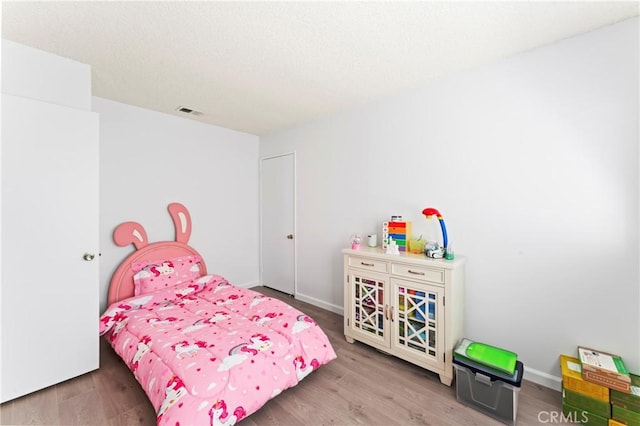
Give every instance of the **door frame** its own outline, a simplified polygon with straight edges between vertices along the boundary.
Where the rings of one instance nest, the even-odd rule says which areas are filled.
[[[259,284],[264,287],[263,274],[263,211],[262,198],[263,168],[264,161],[282,157],[291,156],[293,163],[293,244],[293,296],[297,296],[297,274],[298,270],[297,265],[297,240],[298,236],[297,229],[297,159],[295,150],[278,154],[260,158],[259,181]]]

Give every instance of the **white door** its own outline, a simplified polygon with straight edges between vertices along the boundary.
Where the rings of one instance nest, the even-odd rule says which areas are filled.
[[[291,295],[295,294],[295,155],[292,153],[284,155],[262,159],[261,164],[261,249],[262,281],[263,285]]]
[[[4,402],[96,369],[99,365],[98,319],[99,315],[98,288],[99,273],[98,258],[98,117],[95,113],[4,94],[2,100],[1,177],[2,240],[1,283],[2,292],[0,322],[2,340],[0,374],[0,402]]]

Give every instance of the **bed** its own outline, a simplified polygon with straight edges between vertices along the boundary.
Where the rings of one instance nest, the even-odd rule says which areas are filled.
[[[197,251],[188,245],[191,229],[190,214],[182,204],[172,202],[168,209],[174,223],[176,234],[175,241],[149,243],[144,228],[136,222],[122,222],[114,231],[114,240],[118,246],[135,245],[135,250],[117,268],[110,282],[107,310],[100,316],[100,332],[130,369],[148,396],[156,411],[158,424],[185,425],[232,425],[255,412],[269,400],[297,384],[314,370],[336,358],[334,350],[325,334],[313,319],[283,302],[251,290],[234,286],[222,276],[208,273],[205,262]]]

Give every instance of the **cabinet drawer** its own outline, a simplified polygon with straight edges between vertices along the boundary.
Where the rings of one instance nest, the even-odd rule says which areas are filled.
[[[423,280],[436,283],[444,283],[444,270],[435,268],[393,263],[391,266],[391,274],[416,280]]]
[[[386,262],[368,258],[357,257],[353,257],[349,256],[348,261],[349,267],[359,268],[378,272],[387,273],[388,271],[388,263]]]

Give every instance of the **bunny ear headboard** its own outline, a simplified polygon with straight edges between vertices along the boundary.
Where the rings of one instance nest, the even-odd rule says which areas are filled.
[[[170,203],[168,209],[174,224],[176,236],[174,241],[165,241],[148,244],[147,233],[142,226],[136,222],[125,222],[117,226],[113,233],[114,242],[119,246],[123,247],[132,244],[136,247],[136,251],[129,255],[117,268],[111,279],[108,297],[108,305],[124,299],[134,295],[134,286],[132,264],[140,262],[167,259],[188,255],[195,255],[200,256],[198,252],[187,244],[191,234],[191,219],[187,208],[179,203]],[[207,273],[204,259],[200,263],[203,276]]]

